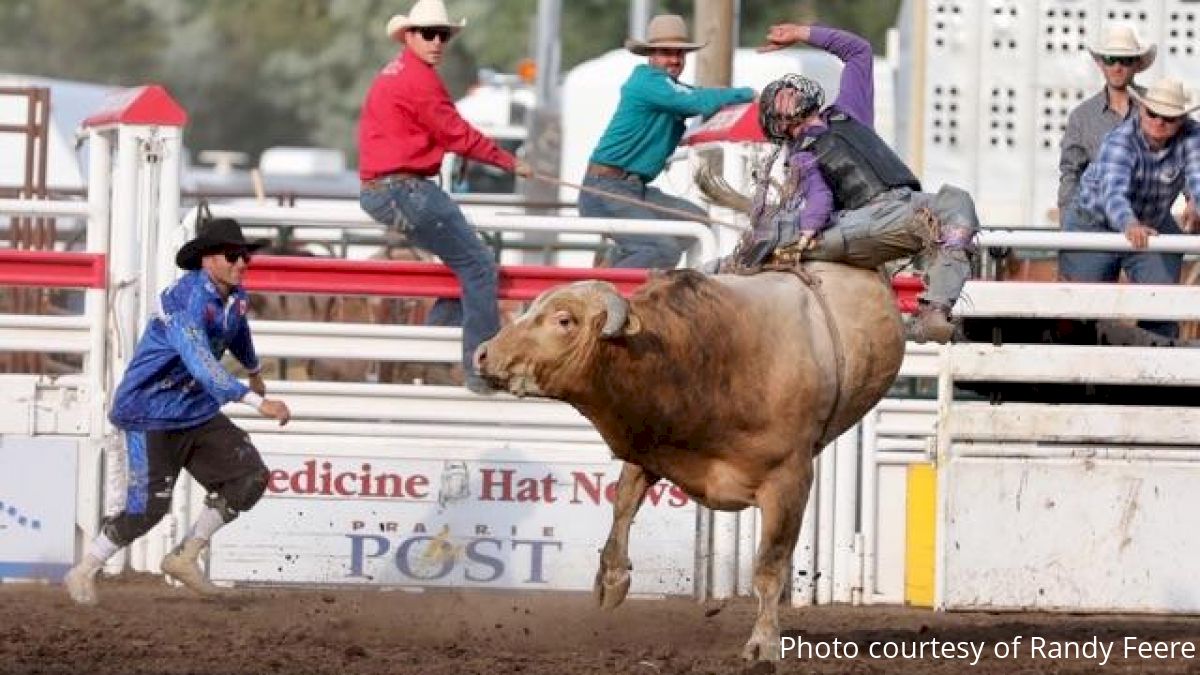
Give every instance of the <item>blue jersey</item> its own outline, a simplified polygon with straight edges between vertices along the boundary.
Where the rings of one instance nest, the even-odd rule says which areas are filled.
[[[158,308],[136,348],[117,391],[109,418],[120,429],[146,431],[188,428],[204,423],[216,415],[224,403],[241,400],[249,390],[219,363],[227,348],[252,374],[260,369],[247,320],[248,297],[239,286],[223,301],[205,270],[190,271],[161,293]]]

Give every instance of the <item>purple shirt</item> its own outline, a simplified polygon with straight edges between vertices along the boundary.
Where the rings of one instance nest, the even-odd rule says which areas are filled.
[[[814,153],[799,151],[790,158],[790,165],[798,183],[794,196],[794,200],[804,199],[804,206],[800,214],[799,230],[806,233],[817,233],[828,227],[833,204],[832,192],[820,171]]]
[[[845,64],[840,78],[839,95],[830,108],[835,107],[867,126],[873,128],[873,55],[869,41],[848,32],[821,26],[811,26],[809,44],[824,50],[840,59]],[[826,108],[823,116],[827,117],[830,109]]]
[[[869,42],[855,34],[823,26],[811,26],[808,44],[831,53],[844,63],[837,99],[821,113],[825,121],[835,108],[873,129],[873,55]],[[800,173],[797,197],[805,198],[805,206],[801,216],[800,229],[806,232],[818,232],[829,227],[833,205],[833,196],[828,184],[819,171],[815,155],[806,151],[798,151],[790,158],[792,170]],[[827,130],[827,124],[819,124],[806,129],[801,137],[816,137]]]

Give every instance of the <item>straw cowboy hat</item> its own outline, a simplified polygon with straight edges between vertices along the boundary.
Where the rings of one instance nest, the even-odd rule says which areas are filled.
[[[1185,89],[1183,84],[1180,80],[1170,77],[1165,77],[1149,87],[1143,92],[1139,94],[1135,89],[1130,88],[1130,95],[1141,105],[1160,116],[1167,117],[1179,117],[1190,113],[1200,108],[1193,98]]]
[[[631,38],[625,41],[625,48],[636,54],[644,56],[654,49],[676,49],[690,52],[703,48],[707,43],[698,43],[689,41],[688,36],[687,24],[680,15],[659,15],[652,18],[647,27],[646,42]]]
[[[217,218],[200,223],[196,237],[182,245],[176,256],[176,266],[186,270],[200,270],[202,258],[206,255],[228,248],[243,248],[252,252],[265,246],[269,243],[265,238],[247,242],[238,221],[228,218]]]
[[[1152,65],[1156,57],[1157,49],[1156,45],[1141,42],[1136,30],[1131,24],[1117,23],[1109,26],[1100,40],[1089,47],[1089,51],[1094,59],[1098,60],[1104,57],[1135,57],[1140,59],[1135,68],[1135,72],[1143,72]]]
[[[394,40],[401,41],[403,32],[410,28],[440,27],[449,28],[452,32],[456,33],[466,25],[466,18],[461,18],[456,22],[450,20],[443,0],[417,0],[407,16],[398,14],[391,17],[386,26],[386,33]]]

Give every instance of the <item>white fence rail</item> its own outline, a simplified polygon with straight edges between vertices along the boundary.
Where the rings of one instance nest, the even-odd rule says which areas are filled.
[[[90,208],[88,202],[76,201],[29,199],[6,199],[0,199],[0,215],[11,216],[71,217],[80,217],[87,218],[90,214]]]
[[[94,347],[91,332],[94,325],[83,315],[65,316],[0,314],[0,351],[32,351],[45,352],[50,351],[77,354],[91,354]]]
[[[345,359],[413,362],[458,363],[462,358],[461,329],[456,327],[327,323],[284,321],[255,321],[252,328],[257,352],[262,356],[282,358]]]
[[[1104,251],[1130,252],[1135,250],[1123,234],[1115,233],[1066,232],[1060,231],[1004,229],[985,229],[980,232],[978,240],[979,246],[985,248],[993,247],[1023,249]],[[1149,244],[1145,251],[1168,253],[1200,253],[1200,236],[1186,235],[1157,235],[1149,238]]]
[[[1197,288],[1191,286],[983,281],[969,281],[964,289],[963,298],[954,310],[957,315],[967,317],[981,316],[1015,318],[1074,318],[1186,320],[1196,317],[1196,302],[1200,296]]]
[[[605,218],[567,218],[556,216],[530,216],[517,214],[469,213],[468,220],[479,229],[486,232],[502,232],[550,234],[585,234],[608,235],[653,234],[674,236],[691,240],[686,263],[693,267],[719,255],[716,238],[707,226],[692,221],[611,219]],[[293,207],[212,204],[211,209],[215,215],[234,218],[249,226],[279,225],[360,230],[382,232],[384,228],[369,217],[355,203],[341,207]],[[196,210],[192,209],[184,217],[180,225],[183,231],[190,230],[195,220]]]

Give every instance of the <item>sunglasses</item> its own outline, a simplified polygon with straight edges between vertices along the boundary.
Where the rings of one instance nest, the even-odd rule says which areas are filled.
[[[1172,124],[1180,122],[1184,119],[1184,116],[1170,116],[1159,114],[1155,112],[1147,107],[1143,107],[1144,110],[1148,117],[1152,119],[1163,120],[1165,123]]]
[[[1103,56],[1101,59],[1102,63],[1109,66],[1120,65],[1131,67],[1138,63],[1141,57],[1119,56]]]
[[[442,43],[447,43],[451,38],[453,34],[452,30],[448,28],[430,27],[412,29],[420,35],[426,41],[431,42],[439,38]]]
[[[239,260],[243,260],[248,264],[251,262],[252,256],[248,249],[241,248],[223,251],[223,255],[229,264],[236,264]]]

